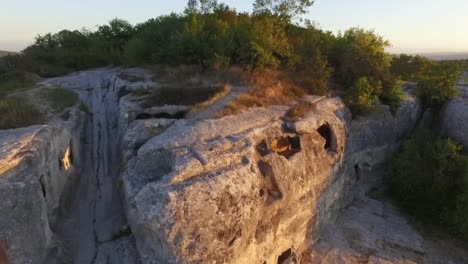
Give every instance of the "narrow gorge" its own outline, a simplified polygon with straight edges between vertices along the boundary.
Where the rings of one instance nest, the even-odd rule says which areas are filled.
[[[297,118],[287,118],[292,106],[274,106],[249,109],[237,115],[215,118],[215,113],[227,99],[216,102],[202,111],[191,111],[190,106],[177,105],[148,107],[143,104],[138,91],[158,88],[157,78],[143,69],[103,68],[45,80],[40,86],[59,86],[79,94],[79,103],[43,125],[0,131],[0,239],[12,264],[34,263],[61,264],[252,263],[264,264],[285,263],[463,263],[467,256],[463,243],[442,237],[439,243],[402,213],[384,193],[388,176],[387,160],[413,129],[422,124],[423,106],[409,85],[404,88],[406,98],[397,112],[392,113],[388,106],[378,105],[375,113],[362,117],[353,117],[340,98],[308,96],[296,104],[310,106]],[[444,128],[449,135],[453,125],[467,133],[465,127],[449,117],[463,107],[466,98],[464,94],[447,107]],[[246,87],[234,87],[224,98],[233,98]]]
[[[105,248],[106,244],[125,236],[129,229],[126,223],[122,202],[122,198],[118,190],[120,155],[119,110],[119,92],[123,85],[115,76],[114,72],[104,70],[86,74],[80,78],[64,78],[48,81],[48,84],[56,85],[76,91],[89,113],[75,112],[77,116],[75,125],[72,129],[76,146],[75,155],[79,156],[76,165],[77,178],[69,192],[70,207],[65,210],[65,214],[58,220],[57,233],[60,240],[57,255],[52,258],[62,259],[64,263],[94,263],[101,258],[110,256],[103,256],[99,254],[107,254],[99,251]]]

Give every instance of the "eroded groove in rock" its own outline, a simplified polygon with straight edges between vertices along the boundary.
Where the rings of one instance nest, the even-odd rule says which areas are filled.
[[[72,263],[94,264],[97,260],[100,246],[109,242],[131,236],[131,231],[127,224],[120,195],[117,187],[118,183],[120,158],[119,109],[119,97],[123,94],[119,91],[123,86],[123,82],[114,77],[115,72],[107,70],[93,72],[87,72],[79,76],[64,77],[62,80],[58,80],[63,87],[77,91],[81,99],[92,114],[81,119],[82,123],[77,126],[76,134],[82,135],[81,141],[77,144],[79,148],[77,155],[80,161],[77,184],[70,189],[70,204],[66,214],[62,215],[57,223],[56,229],[61,242],[55,257],[49,258],[49,262],[53,264],[54,259],[68,260]],[[60,161],[61,167],[66,171],[73,154],[68,150]],[[102,249],[109,250],[109,246]]]
[[[273,172],[273,167],[268,163],[262,160],[261,159],[258,163],[258,167],[260,171],[260,172],[264,178],[264,181],[265,187],[268,193],[268,198],[266,202],[271,203],[282,198],[282,194],[277,183],[274,171]]]

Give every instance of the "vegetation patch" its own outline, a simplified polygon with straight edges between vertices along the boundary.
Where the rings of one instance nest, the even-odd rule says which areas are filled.
[[[144,103],[148,107],[170,105],[195,105],[199,103],[203,102],[211,98],[223,90],[223,87],[219,86],[172,86],[166,85],[153,90],[149,96],[147,96]]]
[[[10,129],[29,126],[41,123],[43,120],[43,118],[39,111],[31,104],[27,98],[23,97],[10,96],[8,97],[0,98],[0,129]]]
[[[143,76],[141,76],[134,74],[125,73],[121,73],[117,75],[117,77],[123,80],[130,82],[141,82],[145,80]]]
[[[306,94],[303,90],[293,85],[290,86],[284,83],[279,82],[273,85],[263,86],[259,86],[246,93],[242,94],[238,97],[232,101],[222,110],[216,115],[219,117],[240,113],[242,111],[254,107],[265,107],[275,105],[289,105],[293,103],[302,97]]]
[[[461,77],[461,70],[457,64],[440,63],[432,66],[429,71],[427,75],[422,78],[418,83],[417,91],[419,96],[423,99],[425,106],[438,108],[447,102],[455,97],[459,92],[458,88],[455,86]]]
[[[78,94],[70,90],[57,86],[53,86],[47,88],[43,90],[42,96],[48,101],[53,108],[56,113],[59,113],[72,106],[76,105],[78,101]]]
[[[192,112],[195,112],[200,111],[207,108],[215,103],[222,98],[228,95],[231,91],[232,90],[230,85],[222,85],[220,90],[212,95],[211,97],[204,101],[196,104],[194,106],[192,109]]]
[[[315,103],[307,102],[301,102],[295,105],[286,112],[285,117],[286,120],[295,121],[299,120],[304,117],[307,113],[317,110],[317,107]]]
[[[12,93],[20,91],[24,91],[32,88],[39,79],[39,77],[34,74],[28,72],[22,71],[9,71],[11,72],[4,73],[0,75],[0,98],[3,98]]]
[[[392,161],[391,193],[406,211],[426,223],[442,225],[447,227],[451,230],[468,238],[468,157],[463,154],[463,146],[454,140],[439,137],[429,131],[421,130],[414,133],[403,145],[400,151],[395,156]]]

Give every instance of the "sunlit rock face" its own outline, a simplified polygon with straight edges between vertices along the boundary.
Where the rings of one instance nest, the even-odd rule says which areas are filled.
[[[293,122],[283,120],[287,107],[273,107],[265,109],[253,109],[238,116],[231,116],[216,120],[205,120],[194,125],[180,120],[160,135],[152,139],[140,148],[137,155],[129,163],[124,175],[124,183],[128,216],[143,263],[309,263],[308,249],[319,238],[320,232],[326,225],[334,220],[337,212],[352,200],[354,195],[353,188],[361,177],[371,180],[371,171],[380,166],[416,124],[420,110],[419,100],[409,94],[407,99],[396,114],[392,115],[387,107],[382,107],[375,115],[351,121],[350,113],[339,99],[323,99],[316,102],[317,107],[298,121]]]
[[[50,228],[56,218],[60,205],[63,192],[67,183],[70,179],[73,167],[70,148],[71,134],[65,129],[46,126],[34,126],[26,128],[0,131],[0,200],[0,241],[8,250],[8,257],[11,263],[37,263],[44,258],[47,251],[52,245],[52,232]]]

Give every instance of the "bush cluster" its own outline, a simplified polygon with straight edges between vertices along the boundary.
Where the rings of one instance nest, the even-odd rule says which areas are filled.
[[[252,13],[241,13],[215,0],[189,0],[186,10],[182,13],[174,13],[152,19],[134,26],[122,19],[115,19],[104,25],[98,26],[96,30],[63,30],[55,34],[51,33],[37,37],[34,43],[18,55],[7,56],[0,59],[0,74],[14,70],[21,70],[35,73],[43,77],[62,75],[68,72],[102,66],[117,65],[196,65],[205,70],[217,70],[235,66],[249,72],[268,70],[288,71],[294,73],[297,84],[307,93],[325,95],[328,91],[329,80],[333,79],[337,86],[346,92],[350,108],[356,109],[358,114],[363,109],[367,109],[378,100],[391,106],[395,112],[403,98],[400,88],[399,78],[421,81],[420,93],[429,104],[439,104],[454,95],[451,91],[454,73],[450,78],[433,74],[434,63],[420,56],[415,57],[406,55],[392,56],[384,51],[390,44],[372,31],[356,28],[352,28],[336,35],[318,28],[311,22],[297,23],[299,17],[315,2],[308,0],[256,0]]]
[[[463,146],[454,140],[439,137],[429,131],[421,130],[414,133],[403,145],[400,152],[396,154],[392,162],[391,193],[408,212],[427,223],[445,225],[455,232],[468,238],[468,157],[463,154]]]

